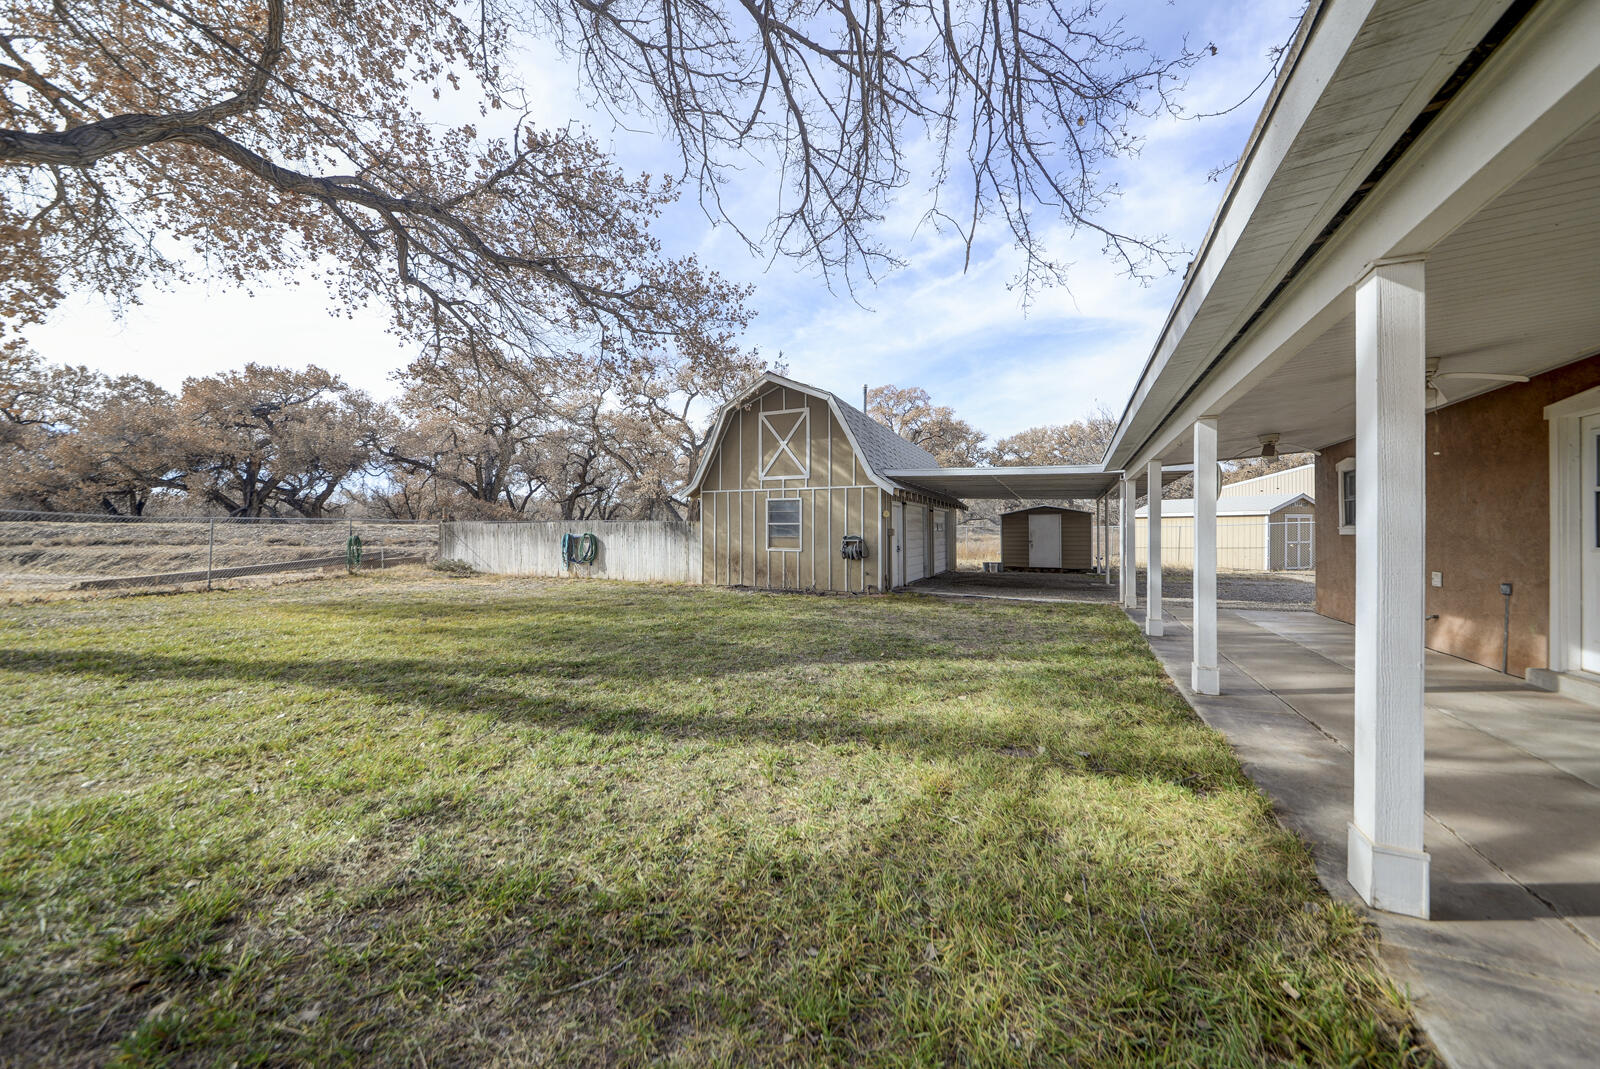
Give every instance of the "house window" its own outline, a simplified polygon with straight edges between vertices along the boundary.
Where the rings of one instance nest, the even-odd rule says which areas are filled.
[[[1339,534],[1354,534],[1356,519],[1356,470],[1354,458],[1348,458],[1339,462],[1336,467],[1339,515]]]
[[[788,550],[797,551],[802,548],[801,523],[801,501],[797,498],[772,498],[767,500],[767,549],[772,550]]]

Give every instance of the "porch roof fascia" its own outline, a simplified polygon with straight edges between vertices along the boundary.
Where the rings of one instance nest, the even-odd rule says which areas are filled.
[[[1392,232],[1356,265],[1337,264],[1337,286],[1310,313],[1299,312],[1293,329],[1285,331],[1278,313],[1311,276],[1320,274],[1356,218],[1371,216],[1369,203],[1358,204],[1349,219],[1340,214],[1433,98],[1502,19],[1526,16],[1527,0],[1485,0],[1452,22],[1462,9],[1444,0],[1407,5],[1412,16],[1433,11],[1441,25],[1438,48],[1407,56],[1417,42],[1391,30],[1399,5],[1387,0],[1364,4],[1325,3],[1307,11],[1306,42],[1280,76],[1279,92],[1265,114],[1131,396],[1106,455],[1107,467],[1133,467],[1161,454],[1186,432],[1192,416],[1215,415],[1221,408],[1191,405],[1208,381],[1237,359],[1250,337],[1261,337],[1277,318],[1276,345],[1296,352],[1352,310],[1349,292],[1364,265],[1422,239],[1415,223]],[[1368,82],[1346,71],[1352,47],[1360,45],[1364,67],[1382,61],[1387,71],[1406,75],[1409,89],[1397,105],[1361,117],[1358,110]],[[1286,206],[1273,200],[1291,180],[1321,165],[1333,180],[1318,199]],[[1447,107],[1395,163],[1395,174],[1415,169],[1415,157],[1438,139],[1435,128],[1457,124],[1466,107]],[[1301,136],[1312,122],[1354,112],[1337,142]],[[1366,200],[1389,193],[1395,182],[1389,181]],[[1282,241],[1285,231],[1299,235],[1292,243]],[[1457,99],[1475,88],[1464,82]],[[1575,7],[1557,0],[1549,8]]]

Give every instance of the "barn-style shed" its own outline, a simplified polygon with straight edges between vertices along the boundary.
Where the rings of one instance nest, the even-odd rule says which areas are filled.
[[[1038,570],[1055,571],[1088,570],[1093,567],[1093,514],[1087,511],[1055,506],[1036,506],[1003,513],[1000,518],[1002,567],[1007,570]]]
[[[843,592],[883,591],[955,567],[956,512],[964,507],[958,498],[886,476],[888,469],[938,469],[937,459],[831,393],[768,372],[720,411],[701,464],[682,494],[700,503],[701,582],[718,585]]]

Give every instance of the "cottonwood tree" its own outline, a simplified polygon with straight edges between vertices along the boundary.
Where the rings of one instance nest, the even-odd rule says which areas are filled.
[[[721,193],[729,163],[753,153],[772,160],[784,184],[783,197],[763,238],[772,248],[847,275],[897,262],[873,233],[893,197],[912,181],[913,158],[932,195],[924,219],[956,227],[971,251],[983,223],[998,215],[1025,256],[1023,286],[1062,279],[1066,267],[1049,249],[1052,224],[1097,232],[1108,255],[1133,275],[1165,267],[1171,254],[1162,240],[1112,229],[1099,214],[1115,190],[1105,177],[1107,160],[1137,151],[1134,121],[1172,103],[1179,77],[1201,54],[1184,48],[1162,59],[1096,0],[1064,5],[1053,0],[837,0],[824,4],[658,0],[504,0],[493,8],[526,12],[525,26],[578,61],[587,86],[614,111],[654,113],[664,123],[711,213],[726,219]]]
[[[929,393],[923,388],[886,385],[869,389],[867,399],[867,413],[900,436],[932,453],[943,466],[973,466],[983,462],[986,435],[956,416],[952,407],[935,405]]]
[[[1116,417],[1106,405],[1098,403],[1085,418],[1066,424],[1036,426],[996,441],[990,451],[990,463],[1004,465],[1077,465],[1098,464],[1103,458],[1112,441],[1118,422]]]
[[[409,484],[412,497],[421,499],[429,483],[454,514],[484,516],[523,513],[541,486],[532,476],[540,440],[555,427],[560,379],[551,362],[482,346],[459,345],[436,355],[420,357],[396,376],[405,384],[397,405],[380,422],[374,448],[400,480]]]
[[[442,346],[462,340],[530,351],[571,335],[603,336],[613,349],[636,337],[696,336],[723,323],[717,304],[735,292],[690,259],[667,259],[647,226],[676,192],[672,180],[624,177],[590,139],[569,128],[537,129],[507,112],[522,89],[499,65],[511,44],[509,21],[488,4],[475,10],[443,0],[166,0],[144,3],[69,4],[54,0],[11,0],[0,20],[0,316],[23,329],[75,288],[135,301],[140,285],[181,275],[200,257],[210,275],[241,284],[313,268],[346,305],[385,298],[400,329]],[[440,125],[425,95],[455,97],[458,86],[472,119]]]
[[[5,363],[0,383],[0,494],[9,506],[64,512],[89,511],[118,515],[141,515],[157,490],[182,490],[183,455],[175,437],[172,396],[153,383],[136,376],[113,377],[82,367],[44,365],[34,354],[18,349]]]
[[[187,380],[173,412],[188,470],[183,485],[192,495],[234,516],[249,517],[289,514],[311,517],[325,516],[337,492],[370,463],[370,428],[376,407],[365,394],[348,386],[339,377],[313,365],[300,370],[249,364],[241,370]]]
[[[515,515],[546,511],[565,518],[612,517],[660,518],[679,515],[671,493],[685,482],[706,445],[711,411],[766,367],[757,357],[720,343],[704,347],[636,346],[623,363],[595,353],[570,353],[560,358],[462,346],[419,358],[397,376],[405,385],[396,405],[379,423],[375,449],[406,494],[396,507],[409,508],[428,499],[430,486],[438,504],[460,515]]]
[[[676,141],[687,177],[714,216],[733,166],[772,165],[784,187],[764,240],[769,248],[847,275],[894,261],[873,233],[890,200],[911,181],[911,158],[932,150],[930,218],[956,226],[971,247],[985,221],[997,215],[1026,254],[1026,284],[1061,276],[1041,220],[1098,231],[1112,257],[1136,275],[1166,261],[1164,243],[1105,225],[1106,160],[1136,150],[1133,121],[1165,104],[1194,52],[1160,58],[1093,0],[1070,6],[1050,0],[841,0],[825,5],[663,0],[360,0],[167,0],[127,3],[9,0],[0,22],[0,320],[25,329],[75,288],[133,301],[142,284],[179,275],[199,256],[210,274],[240,284],[314,268],[343,302],[386,298],[400,328],[435,340],[532,348],[551,335],[585,329],[607,341],[704,332],[707,301],[681,299],[718,286],[692,259],[667,260],[645,224],[676,192],[673,181],[626,178],[577,130],[534,128],[520,108],[528,93],[507,58],[534,36],[575,58],[588,90],[614,111],[653,114]],[[464,102],[469,121],[435,121]]]

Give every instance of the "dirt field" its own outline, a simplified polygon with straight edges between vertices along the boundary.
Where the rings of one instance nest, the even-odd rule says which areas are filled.
[[[347,538],[354,532],[363,542],[363,560],[375,565],[389,556],[433,556],[437,546],[437,526],[430,524],[387,524],[368,522],[215,522],[199,521],[96,522],[92,521],[0,521],[0,592],[21,593],[69,590],[119,577],[145,577],[148,586],[174,585],[210,568],[225,574],[257,566],[270,575],[274,566],[320,558],[337,564],[345,555]]]

